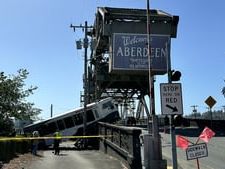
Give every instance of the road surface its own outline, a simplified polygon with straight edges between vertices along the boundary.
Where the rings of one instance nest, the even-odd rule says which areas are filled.
[[[126,169],[126,167],[118,160],[110,156],[104,154],[103,152],[94,150],[90,151],[76,151],[72,150],[62,151],[59,155],[55,155],[49,150],[47,151],[39,151],[39,158],[35,158],[35,160],[31,160],[29,164],[28,163],[26,169],[42,169],[46,168],[53,169]]]
[[[41,151],[43,150],[38,150],[37,155],[35,156],[30,153],[22,154],[18,154],[18,157],[13,159],[8,163],[4,164],[2,169],[57,169],[127,169],[123,163],[119,160],[118,159],[111,156],[107,155],[101,151],[95,150],[84,150],[82,151],[74,150],[74,142],[69,141],[67,142],[62,142],[60,145],[61,148],[60,155],[54,155],[53,150],[49,150]]]

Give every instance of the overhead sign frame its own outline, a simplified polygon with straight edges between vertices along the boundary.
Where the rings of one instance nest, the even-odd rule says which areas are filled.
[[[161,110],[162,114],[167,115],[177,115],[175,114],[182,115],[183,113],[183,107],[182,96],[182,92],[181,83],[161,83],[160,86],[161,105]]]
[[[197,144],[188,146],[188,148],[186,150],[186,154],[187,160],[192,160],[200,158],[208,157],[208,153],[207,144],[205,143],[199,143],[201,144]]]

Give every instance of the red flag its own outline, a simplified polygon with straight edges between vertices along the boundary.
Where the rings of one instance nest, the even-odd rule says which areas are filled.
[[[184,150],[186,150],[188,147],[189,143],[188,139],[185,138],[185,137],[178,135],[177,135],[176,139],[177,147],[179,147]]]
[[[204,142],[208,143],[211,138],[215,135],[215,132],[210,129],[211,128],[205,127],[201,134],[200,133],[199,139],[203,140]]]

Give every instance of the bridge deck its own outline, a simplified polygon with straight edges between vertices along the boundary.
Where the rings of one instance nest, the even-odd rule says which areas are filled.
[[[29,154],[22,155],[15,159],[10,161],[9,163],[4,165],[3,169],[7,169],[11,168],[16,169],[23,169],[21,168],[28,169],[52,168],[57,169],[74,169],[72,168],[81,169],[126,169],[126,167],[117,159],[108,155],[107,155],[100,151],[96,150],[86,150],[82,151],[74,150],[67,148],[70,146],[63,143],[64,144],[60,146],[66,146],[64,150],[61,150],[60,155],[54,155],[51,150],[42,151],[38,151],[38,155],[36,156]]]

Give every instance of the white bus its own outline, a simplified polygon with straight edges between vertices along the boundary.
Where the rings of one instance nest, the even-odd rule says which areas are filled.
[[[61,135],[64,136],[69,136],[82,135],[83,133],[83,113],[84,109],[85,108],[81,107],[80,108],[74,109],[65,113],[48,119],[43,121],[32,124],[29,125],[24,127],[23,130],[25,134],[29,134],[33,132],[34,131],[39,131],[40,136],[53,136],[53,135],[56,131],[60,131]],[[96,124],[96,123],[100,121],[109,122],[109,123],[114,122],[119,119],[119,115],[117,107],[114,105],[113,100],[112,98],[107,98],[87,105],[86,110],[87,120],[86,118],[87,124],[87,129],[86,134],[91,134],[92,133],[88,133],[90,129],[90,128],[94,128],[89,126],[92,126]],[[52,145],[53,141],[52,139],[46,139],[44,143],[45,143],[46,146]]]

